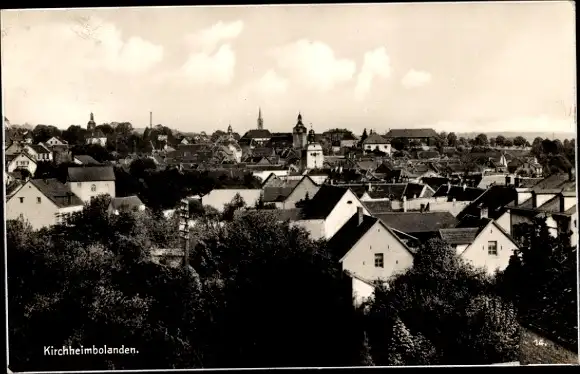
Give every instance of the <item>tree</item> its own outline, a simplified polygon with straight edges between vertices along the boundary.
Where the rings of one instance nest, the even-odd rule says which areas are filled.
[[[36,126],[32,131],[33,142],[36,143],[45,142],[51,138],[55,136],[61,136],[61,131],[57,127],[48,125],[40,125],[42,124]]]
[[[148,158],[140,158],[131,162],[129,169],[132,176],[136,178],[142,178],[147,170],[156,170],[156,164],[152,159]]]
[[[488,322],[481,324],[475,314],[469,314],[465,307],[476,297],[493,297],[493,279],[482,270],[473,267],[462,260],[453,249],[440,240],[430,240],[416,252],[412,268],[390,280],[388,288],[380,287],[375,290],[375,300],[371,303],[369,315],[372,326],[369,331],[376,331],[369,336],[372,347],[378,349],[385,346],[381,341],[386,325],[394,326],[387,321],[397,317],[405,325],[406,331],[398,322],[399,340],[406,336],[406,345],[412,345],[414,354],[407,356],[401,351],[373,357],[378,364],[387,364],[393,360],[401,360],[406,363],[420,362],[421,358],[429,364],[489,364],[510,359],[517,351],[517,342],[508,339],[494,351],[490,336],[503,336],[507,325],[516,326],[518,322],[507,314],[504,320],[493,318]],[[467,336],[479,340],[466,344]],[[481,352],[481,347],[489,347],[489,351]],[[389,333],[393,336],[386,341],[394,339],[398,335]],[[502,308],[509,309],[510,305],[502,305]],[[409,338],[409,334],[415,338]]]
[[[372,356],[371,350],[366,332],[364,334],[360,355],[360,364],[363,366],[375,366]]]
[[[457,140],[458,140],[457,136],[454,132],[450,132],[447,136],[447,141],[449,146],[452,147],[456,147],[457,145]]]
[[[460,146],[459,145],[463,146],[467,146],[468,144],[468,142],[466,138],[464,137],[460,137],[458,140],[458,142],[456,146]]]
[[[542,145],[543,139],[540,137],[536,137],[533,142],[531,147],[532,147],[531,151],[529,152],[533,155],[537,157],[539,157],[541,156],[543,152],[543,148]]]
[[[524,137],[520,136],[518,136],[513,140],[513,144],[518,147],[523,147],[526,145],[527,141]]]
[[[77,125],[71,125],[68,129],[62,132],[62,138],[68,142],[69,146],[84,145],[87,132],[87,130]]]
[[[510,139],[506,139],[504,142],[504,147],[508,147],[508,148],[513,146],[513,141]]]
[[[496,140],[495,138],[491,138],[489,139],[490,147],[494,147],[497,146]]]
[[[484,146],[488,146],[489,144],[489,142],[487,136],[488,135],[482,134],[477,135],[476,139],[475,137],[474,145]],[[496,138],[496,142],[497,144],[497,140]]]
[[[392,138],[391,144],[393,148],[399,151],[401,151],[409,148],[410,144],[408,139],[406,138],[394,138],[393,140]]]
[[[362,142],[368,138],[368,136],[366,128],[363,131],[363,132],[360,139],[360,144],[362,144]]]
[[[503,147],[505,144],[506,138],[504,136],[500,135],[495,138],[495,144],[499,147]]]
[[[230,203],[226,204],[224,207],[223,216],[222,214],[222,219],[226,221],[232,221],[235,215],[235,212],[246,207],[246,204],[244,200],[241,196],[240,194],[236,194]]]

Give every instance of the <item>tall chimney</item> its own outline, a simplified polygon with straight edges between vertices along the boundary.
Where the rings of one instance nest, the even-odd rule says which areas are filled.
[[[150,126],[151,130],[153,126],[152,116],[152,112],[150,112]]]
[[[361,207],[357,207],[357,208],[358,226],[362,225],[364,219],[363,208]]]

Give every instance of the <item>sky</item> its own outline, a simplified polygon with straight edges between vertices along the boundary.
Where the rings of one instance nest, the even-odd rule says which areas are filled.
[[[149,113],[153,112],[153,123],[188,132],[225,130],[230,123],[235,131],[242,133],[255,127],[259,107],[263,111],[264,127],[274,132],[290,132],[300,111],[307,126],[321,132],[331,128],[348,128],[359,134],[364,128],[382,133],[392,128],[433,128],[439,131],[525,131],[574,132],[576,66],[574,6],[572,2],[490,3],[433,3],[277,6],[63,9],[2,11],[1,61],[3,113],[11,123],[50,124],[64,129],[73,124],[86,125],[92,111],[97,123],[130,121],[136,129],[149,125]]]

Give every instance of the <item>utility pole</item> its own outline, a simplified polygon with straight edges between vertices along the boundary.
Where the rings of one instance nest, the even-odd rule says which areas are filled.
[[[189,200],[185,199],[182,199],[179,211],[179,232],[180,240],[182,243],[184,252],[183,261],[183,267],[187,267],[189,264],[189,244],[190,240],[189,223],[190,216],[189,211]]]

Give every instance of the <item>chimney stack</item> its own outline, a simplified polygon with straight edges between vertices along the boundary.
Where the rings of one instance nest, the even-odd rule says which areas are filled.
[[[516,188],[519,188],[520,183],[520,179],[517,175],[514,179],[514,184]]]
[[[561,194],[560,193],[559,200],[559,210],[561,213],[565,212],[565,199],[563,195]]]
[[[358,226],[362,225],[364,219],[363,208],[361,207],[357,207],[357,208]]]
[[[153,126],[152,116],[152,112],[150,112],[150,126],[151,130]]]
[[[535,191],[532,191],[532,208],[537,208],[537,195]]]
[[[465,182],[462,187],[463,187],[463,191],[465,191],[467,187],[467,185]]]
[[[511,180],[509,179],[511,179],[509,175],[506,175],[505,180],[505,185],[507,186],[509,185]]]

